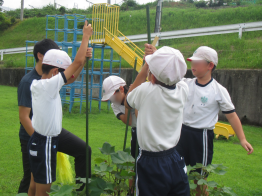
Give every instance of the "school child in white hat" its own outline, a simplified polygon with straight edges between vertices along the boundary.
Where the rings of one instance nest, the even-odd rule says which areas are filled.
[[[106,101],[110,100],[112,104],[111,105],[112,108],[114,113],[118,120],[120,120],[125,124],[127,123],[128,113],[128,109],[125,108],[124,103],[125,98],[126,100],[126,95],[128,91],[128,87],[126,83],[121,77],[115,76],[110,76],[106,78],[105,78],[103,82],[103,86],[102,88],[103,94],[102,101]],[[131,154],[134,159],[135,159],[135,155],[138,150],[137,148],[136,150],[137,137],[136,128],[137,120],[136,116],[135,111],[136,110],[132,109],[130,114],[129,125],[130,126],[132,127],[131,132],[132,133],[131,138]],[[129,180],[129,184],[132,185],[133,181],[134,180]]]
[[[92,29],[91,25],[88,25],[86,20],[83,29],[83,36],[81,45],[77,53],[73,63],[67,53],[58,49],[52,49],[47,51],[43,59],[42,66],[43,73],[41,80],[33,80],[30,88],[32,95],[32,108],[33,114],[32,121],[32,125],[35,130],[28,143],[28,150],[31,174],[31,178],[30,187],[35,186],[36,188],[36,192],[29,191],[27,195],[32,196],[39,195],[44,196],[48,196],[48,192],[50,192],[51,185],[56,179],[56,159],[58,140],[58,136],[62,129],[62,107],[59,92],[61,88],[83,63],[85,60],[85,56],[87,49],[89,39],[92,34]],[[28,190],[34,190],[33,188]]]
[[[165,196],[170,195],[189,196],[190,192],[184,159],[178,153],[175,148],[179,140],[183,118],[183,109],[187,99],[188,93],[188,87],[186,83],[180,80],[185,76],[187,68],[184,58],[180,51],[166,46],[164,46],[151,55],[145,57],[146,62],[136,79],[130,88],[124,105],[128,108],[134,108],[138,110],[137,129],[137,135],[140,151],[137,161],[136,195],[157,195]],[[149,69],[151,73],[151,82],[145,82]]]

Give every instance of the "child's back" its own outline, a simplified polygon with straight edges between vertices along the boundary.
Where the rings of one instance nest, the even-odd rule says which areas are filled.
[[[186,168],[184,160],[177,152],[175,147],[178,142],[180,135],[183,117],[183,108],[187,98],[188,92],[188,87],[186,83],[180,82],[186,72],[187,68],[183,55],[179,51],[169,47],[163,47],[152,55],[146,57],[146,63],[136,79],[130,90],[126,100],[126,107],[138,109],[137,133],[140,149],[140,153],[137,159],[137,183],[136,187],[137,195],[159,195],[163,196],[167,195],[188,196],[190,193],[188,181],[186,173]],[[143,83],[147,76],[148,68],[152,75],[151,82]]]
[[[181,81],[177,83],[175,87],[165,87],[158,84],[153,84],[150,82],[143,83],[138,89],[133,91],[131,96],[136,98],[135,107],[139,112],[137,124],[137,129],[142,131],[138,131],[138,141],[141,146],[140,146],[143,150],[156,152],[166,150],[176,146],[180,136],[181,128],[183,117],[183,108],[186,101],[188,92],[188,88],[187,84]],[[134,92],[138,95],[133,95]]]

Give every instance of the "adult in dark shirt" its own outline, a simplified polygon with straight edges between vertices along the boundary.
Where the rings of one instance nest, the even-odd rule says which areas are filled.
[[[29,161],[29,156],[27,150],[27,144],[31,135],[33,134],[34,130],[31,123],[32,115],[32,104],[30,87],[33,80],[36,79],[38,80],[41,79],[42,71],[42,62],[44,55],[48,50],[53,49],[59,49],[58,45],[52,40],[48,39],[45,39],[35,44],[33,53],[36,61],[37,62],[35,68],[24,76],[20,82],[18,88],[18,99],[20,126],[19,137],[20,139],[22,156],[23,168],[23,177],[20,184],[19,188],[18,193],[28,193],[31,176]],[[62,128],[61,134],[59,136],[58,151],[69,155],[75,157],[75,172],[77,177],[86,178],[86,144],[83,140],[66,130],[67,129]],[[69,79],[67,84],[74,82],[80,73],[83,68],[84,64],[74,73],[74,78]],[[86,55],[88,57],[92,57],[92,49],[88,48]],[[89,146],[90,161],[89,174],[91,174],[91,149]],[[84,186],[83,186],[78,190],[82,190]],[[77,183],[81,183],[78,180]]]

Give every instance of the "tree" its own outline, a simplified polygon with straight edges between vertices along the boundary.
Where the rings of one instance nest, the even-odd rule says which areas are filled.
[[[0,5],[1,7],[4,3],[4,0],[0,0]]]
[[[59,9],[59,10],[61,14],[65,14],[66,10],[67,9],[63,6],[62,5]]]

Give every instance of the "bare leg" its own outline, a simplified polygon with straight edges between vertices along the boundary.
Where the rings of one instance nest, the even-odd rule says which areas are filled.
[[[31,174],[31,178],[30,185],[28,191],[28,196],[35,196],[36,192],[36,183],[34,182],[34,178],[32,172]]]
[[[48,184],[42,184],[36,183],[36,195],[34,196],[50,196],[47,194],[51,191],[50,190],[52,183]]]

